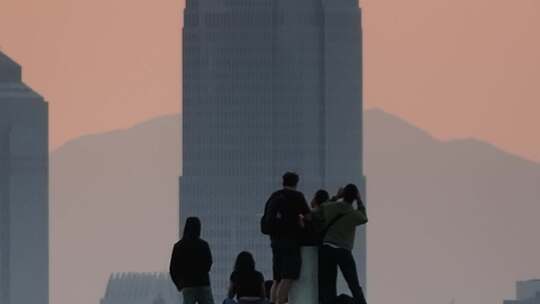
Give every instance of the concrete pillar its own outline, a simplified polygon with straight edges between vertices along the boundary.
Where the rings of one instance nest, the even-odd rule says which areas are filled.
[[[301,253],[302,255],[302,267],[300,277],[294,284],[289,295],[289,304],[318,304],[318,247],[302,247]]]

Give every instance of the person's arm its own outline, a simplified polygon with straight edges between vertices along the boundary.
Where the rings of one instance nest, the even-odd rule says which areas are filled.
[[[260,292],[259,294],[260,298],[265,299],[266,297],[266,289],[264,277],[261,272],[260,274],[259,272],[259,281],[261,282],[260,285],[261,287]]]
[[[368,221],[367,214],[365,206],[360,198],[358,198],[357,201],[357,209],[354,214],[355,214],[356,223],[359,225],[362,225],[367,223]]]
[[[204,249],[202,255],[202,259],[204,267],[204,269],[206,272],[210,272],[213,262],[211,251],[209,247],[208,243],[205,242],[204,245]]]
[[[316,229],[322,229],[322,225],[323,227],[325,220],[324,215],[325,205],[321,206],[315,210],[313,210],[309,216],[309,220],[311,220],[314,225]]]
[[[266,288],[264,280],[263,281],[261,284],[260,298],[265,299],[266,297]]]
[[[305,198],[305,197],[302,193],[300,201],[300,212],[298,221],[300,226],[300,227],[305,228],[305,221],[309,221],[311,220],[310,217],[311,209],[310,209],[306,199]]]
[[[181,291],[182,287],[181,278],[181,264],[182,258],[181,251],[176,247],[178,246],[174,246],[173,249],[170,264],[169,271],[171,278],[173,282],[177,288],[178,291]]]
[[[229,299],[234,299],[234,298],[236,294],[236,290],[235,285],[232,279],[231,278],[230,283],[227,296],[228,296]]]
[[[310,214],[311,210],[304,195],[302,193],[301,200],[301,214],[305,216],[306,215]]]

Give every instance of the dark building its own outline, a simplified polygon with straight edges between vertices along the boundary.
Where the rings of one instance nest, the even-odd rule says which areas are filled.
[[[341,185],[353,182],[364,188],[362,133],[362,49],[361,12],[357,0],[324,1],[317,0],[188,0],[184,12],[183,49],[183,171],[180,180],[180,219],[198,215],[203,221],[203,235],[209,242],[216,258],[212,274],[214,290],[218,296],[224,295],[235,256],[242,250],[252,250],[261,269],[269,278],[271,260],[268,239],[259,232],[259,221],[267,196],[280,186],[280,177],[286,171],[295,171],[301,175],[300,187],[310,198],[316,189],[325,188],[333,192]],[[355,255],[359,262],[360,278],[365,285],[365,230],[360,230]]]
[[[48,106],[43,98],[22,82],[20,66],[0,51],[0,304],[48,304],[49,293],[48,212]]]

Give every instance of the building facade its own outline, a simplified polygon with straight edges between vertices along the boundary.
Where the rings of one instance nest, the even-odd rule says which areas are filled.
[[[183,44],[183,169],[180,181],[180,213],[181,225],[187,216],[199,216],[203,222],[203,236],[211,245],[215,261],[212,274],[214,291],[218,297],[224,295],[236,255],[244,249],[253,252],[260,269],[270,278],[271,255],[268,238],[260,234],[259,223],[267,197],[280,187],[281,175],[286,171],[295,171],[301,175],[300,189],[310,199],[317,189],[324,188],[332,192],[345,183],[355,183],[364,191],[362,132],[362,50],[361,11],[356,0],[327,1],[317,0],[187,0],[184,15]],[[359,232],[355,255],[359,264],[361,282],[365,284],[365,230]]]
[[[109,279],[104,297],[101,299],[100,304],[177,304],[181,303],[179,295],[168,274],[164,273],[121,273],[112,275]]]
[[[23,83],[21,79],[21,67],[0,51],[0,304],[48,304],[49,293],[48,214],[48,107],[43,98]]]
[[[540,304],[540,279],[534,279],[536,280],[518,281],[516,284],[516,300],[506,300],[502,303],[507,304]]]

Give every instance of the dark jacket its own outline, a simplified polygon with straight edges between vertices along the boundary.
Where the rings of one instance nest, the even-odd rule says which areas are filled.
[[[302,237],[302,229],[299,223],[299,215],[306,215],[310,213],[310,209],[304,196],[301,192],[289,189],[283,189],[273,193],[267,201],[267,205],[273,202],[273,200],[277,200],[278,204],[279,230],[271,235],[271,239],[273,242],[283,240],[296,242],[300,242]]]
[[[200,238],[200,221],[198,224],[188,219],[184,233],[184,237],[174,245],[170,265],[170,274],[173,281],[179,291],[186,287],[195,287],[210,286],[210,281],[209,274],[212,264],[212,255],[208,243]]]

